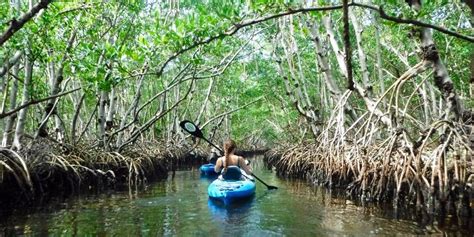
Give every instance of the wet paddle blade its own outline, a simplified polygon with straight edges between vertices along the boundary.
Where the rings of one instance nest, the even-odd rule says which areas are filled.
[[[254,177],[259,181],[266,186],[268,190],[278,189],[278,187],[269,185],[267,184],[262,180],[254,174],[251,175]]]
[[[269,185],[268,187],[267,185],[268,190],[271,190],[278,189],[278,187]]]
[[[182,128],[192,135],[200,138],[204,140],[216,148],[223,153],[223,150],[204,137],[199,127],[192,122],[188,120],[184,120],[179,123],[180,127]],[[275,186],[272,186],[267,184],[262,180],[253,174],[252,174],[256,179],[266,186],[268,190],[279,189]]]
[[[179,126],[189,133],[194,136],[201,138],[203,138],[203,135],[200,129],[192,122],[188,120],[184,120],[180,122]]]

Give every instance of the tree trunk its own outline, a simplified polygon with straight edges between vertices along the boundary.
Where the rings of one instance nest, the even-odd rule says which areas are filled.
[[[86,96],[84,92],[79,100],[75,109],[75,111],[72,122],[71,129],[71,134],[70,141],[72,145],[75,145],[76,143],[76,136],[77,122],[79,118],[80,112]]]
[[[11,66],[17,64],[23,54],[23,51],[17,51],[10,59],[6,60],[4,64],[0,69],[0,80],[1,78],[0,85],[0,93],[2,93],[5,87],[5,74],[9,71]]]
[[[470,70],[471,74],[470,81],[470,98],[474,98],[474,50],[472,46],[471,49],[471,53]],[[474,1],[470,0],[462,0],[470,7],[471,11],[471,16],[470,21],[471,19],[471,25],[474,25]],[[473,133],[474,135],[474,130]]]
[[[100,146],[107,148],[107,141],[105,125],[106,121],[106,106],[108,105],[109,101],[109,92],[105,91],[106,90],[101,90],[100,93],[100,99],[98,113],[98,128],[99,136]]]
[[[447,106],[447,109],[445,117],[447,118],[451,116],[454,121],[458,121],[461,116],[463,112],[462,104],[457,95],[452,81],[449,76],[448,72],[440,56],[433,39],[431,29],[425,28],[420,28],[420,35],[421,41],[422,57],[426,60],[432,62],[434,71],[434,82],[436,87],[441,91],[444,102]],[[412,8],[416,11],[420,11],[422,6],[420,0],[412,0],[408,1]]]
[[[16,124],[15,134],[13,142],[12,147],[17,150],[21,150],[22,146],[21,141],[22,136],[23,136],[26,119],[28,108],[27,106],[19,111],[17,125]],[[29,92],[30,88],[30,85],[32,78],[33,63],[29,57],[25,55],[24,59],[25,63],[25,78],[23,83],[22,102],[21,104],[25,104],[30,98]]]
[[[282,47],[285,54],[285,58],[288,66],[288,76],[284,77],[284,80],[286,80],[287,92],[293,94],[293,89],[288,88],[293,81],[294,92],[293,99],[295,106],[301,105],[300,110],[310,127],[314,137],[318,136],[320,132],[318,125],[320,122],[314,107],[307,92],[306,84],[306,80],[303,74],[301,66],[299,62],[298,45],[294,38],[293,17],[289,15],[288,19],[290,23],[282,22],[281,27],[282,29],[280,38]],[[283,68],[279,69],[283,74]],[[289,30],[284,31],[285,27]]]
[[[374,114],[380,118],[381,122],[390,128],[393,126],[390,118],[379,109],[377,107],[377,103],[371,98],[367,92],[367,88],[363,88],[358,82],[354,81],[355,90],[364,100],[367,110]],[[337,61],[339,65],[339,69],[346,79],[348,75],[347,72],[347,67],[345,66],[345,62],[343,54],[339,47],[338,43],[336,40],[335,35],[330,17],[327,16],[323,18],[324,25],[330,41],[333,50],[336,56]]]
[[[138,104],[140,101],[143,82],[145,75],[143,75],[147,72],[148,68],[149,67],[145,66],[142,72],[143,74],[140,78],[137,84],[135,95],[133,99],[131,104],[127,110],[122,116],[122,120],[120,122],[119,131],[116,143],[116,147],[117,147],[121,146],[123,138],[124,131],[126,128],[127,120],[128,116],[129,116],[134,112],[133,114],[132,123],[136,121],[135,112],[133,111],[137,111]]]
[[[327,88],[331,94],[332,102],[339,101],[342,96],[342,92],[337,83],[334,79],[331,69],[329,65],[327,57],[328,53],[326,49],[323,45],[321,36],[318,29],[318,25],[314,23],[315,24],[309,25],[312,37],[312,40],[315,46],[316,56],[316,60],[317,64],[321,71],[323,75],[324,80],[324,84]],[[345,110],[348,111],[350,117],[353,121],[357,121],[358,117],[353,108],[348,104],[345,105]]]
[[[58,94],[61,90],[61,84],[64,78],[63,73],[64,65],[68,54],[72,46],[76,36],[76,31],[73,31],[67,43],[66,51],[63,55],[62,59],[56,69],[56,65],[52,62],[48,65],[49,73],[49,81],[51,93],[50,92],[51,96]],[[60,98],[54,98],[49,101],[45,108],[44,115],[41,123],[38,129],[36,136],[45,137],[49,136],[49,134],[47,126],[50,115],[57,115],[57,101]],[[56,128],[60,128],[60,121],[56,119]]]
[[[375,68],[376,66],[377,76],[378,80],[380,89],[380,94],[384,94],[385,92],[385,87],[384,78],[382,65],[383,67],[381,52],[380,33],[380,22],[378,17],[374,15],[375,21],[375,30],[376,50],[376,61]],[[368,2],[371,3],[371,1]]]
[[[349,11],[349,16],[355,32],[355,35],[358,52],[358,59],[361,71],[362,77],[362,83],[364,87],[364,91],[366,91],[368,95],[368,96],[372,96],[372,86],[370,83],[370,78],[369,71],[367,66],[366,57],[362,44],[362,34],[363,30],[360,26],[354,13],[353,9]]]
[[[112,86],[112,88],[110,94],[110,105],[107,114],[106,120],[105,129],[107,132],[111,132],[113,127],[114,127],[114,117],[116,109],[117,102],[117,98],[115,92],[116,91],[115,86]]]
[[[13,125],[14,125],[17,115],[16,113],[7,117],[5,124],[3,136],[1,146],[6,147],[10,144],[13,131]],[[9,100],[10,104],[10,110],[15,108],[16,106],[17,94],[18,87],[19,65],[17,64],[13,67],[12,78],[13,76],[12,87],[10,92],[10,96]]]
[[[206,96],[203,103],[202,104],[201,108],[198,115],[195,120],[198,123],[198,125],[204,112],[207,106],[212,90],[212,89],[214,85],[214,78],[211,78],[209,81],[209,85],[207,91]]]

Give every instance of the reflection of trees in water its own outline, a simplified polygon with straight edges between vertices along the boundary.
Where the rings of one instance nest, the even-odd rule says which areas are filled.
[[[344,198],[344,190],[330,190],[323,187],[313,186],[302,180],[292,179],[287,179],[284,188],[294,196],[319,205],[312,206],[311,212],[317,212],[321,214],[321,227],[331,233],[353,233],[354,235],[366,233],[369,229],[373,234],[377,234],[412,233],[425,234],[442,233],[448,230],[461,226],[465,229],[472,229],[474,220],[470,222],[463,222],[454,216],[447,218],[442,218],[434,219],[426,215],[405,209],[396,210],[389,204],[369,204]],[[463,232],[456,229],[460,234]]]
[[[302,203],[294,202],[287,202],[296,211],[306,212],[308,216],[313,213],[314,217],[319,219],[316,226],[307,228],[321,228],[325,234],[329,234],[339,235],[343,233],[350,233],[363,235],[369,230],[373,230],[373,233],[385,233],[390,234],[390,232],[383,232],[383,228],[388,230],[397,228],[400,232],[409,233],[417,227],[407,221],[407,225],[394,224],[391,218],[383,219],[385,218],[379,206],[373,205],[363,205],[344,198],[344,192],[340,190],[330,190],[323,187],[312,185],[305,180],[295,179],[281,179],[280,185],[283,187],[278,192],[288,192],[287,198],[296,198]]]
[[[254,170],[260,170],[264,166],[263,157],[261,156],[246,156],[245,159],[249,160],[251,162],[250,165]]]
[[[50,205],[44,207],[42,212],[36,211],[30,214],[18,215],[23,218],[16,217],[12,223],[3,230],[5,236],[31,233],[35,235],[46,236],[85,236],[85,235],[138,236],[144,233],[151,233],[154,235],[164,235],[163,226],[165,216],[164,205],[168,200],[161,202],[156,198],[137,197],[140,195],[129,196],[128,191],[123,193],[103,194],[99,196],[89,197],[78,197],[71,199],[66,203],[50,203]],[[160,190],[155,190],[151,193],[161,193],[166,192],[164,185],[158,186]]]
[[[274,173],[266,171],[262,161],[257,158],[252,159],[252,165],[262,179],[279,187],[279,190],[267,191],[262,185],[258,186],[256,196],[251,200],[228,208],[209,202],[206,194],[207,186],[213,180],[199,179],[199,172],[177,172],[175,177],[163,182],[155,183],[146,190],[128,197],[128,192],[107,194],[91,197],[79,197],[62,204],[45,208],[44,214],[39,213],[17,217],[7,229],[0,231],[0,235],[9,236],[23,234],[82,236],[86,235],[129,236],[149,235],[153,236],[174,235],[192,235],[198,233],[213,233],[210,235],[243,235],[256,232],[260,233],[292,235],[296,233],[304,235],[344,235],[348,233],[362,236],[368,233],[390,235],[394,233],[417,234],[441,233],[439,229],[452,228],[455,218],[451,218],[440,225],[429,225],[434,220],[424,219],[418,223],[425,228],[420,228],[412,220],[416,220],[416,216],[400,211],[396,213],[389,207],[381,208],[375,205],[364,205],[341,198],[341,193],[336,190],[331,191],[325,188],[314,186],[303,180],[277,178]]]

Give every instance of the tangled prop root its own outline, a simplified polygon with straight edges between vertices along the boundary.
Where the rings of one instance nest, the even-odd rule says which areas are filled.
[[[109,188],[118,185],[126,184],[131,188],[146,184],[148,180],[161,179],[168,177],[168,171],[189,167],[194,164],[203,163],[206,159],[202,149],[194,149],[191,154],[188,148],[179,148],[172,150],[157,142],[134,145],[121,152],[107,152],[100,149],[85,145],[72,146],[57,143],[47,139],[40,138],[23,150],[19,152],[4,148],[0,148],[0,204],[26,204],[38,197],[48,196],[55,194],[69,194],[83,190]]]
[[[346,190],[347,195],[353,198],[357,198],[364,202],[392,202],[395,208],[405,205],[414,206],[418,209],[425,210],[429,213],[442,215],[451,214],[470,217],[472,213],[471,203],[474,203],[474,194],[472,190],[474,178],[474,166],[472,158],[472,150],[470,146],[465,126],[446,121],[439,121],[421,135],[417,141],[411,141],[405,129],[398,129],[384,139],[377,142],[368,142],[364,140],[367,136],[347,138],[336,134],[328,129],[319,138],[317,143],[283,147],[272,150],[265,154],[265,160],[268,165],[276,167],[277,173],[284,176],[305,178],[316,184],[323,185],[332,188],[341,188]],[[444,129],[440,136],[435,137],[435,129]]]

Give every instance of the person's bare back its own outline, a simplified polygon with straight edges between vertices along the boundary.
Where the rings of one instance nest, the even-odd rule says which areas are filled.
[[[244,158],[240,156],[235,155],[234,152],[236,148],[235,142],[232,140],[227,140],[224,144],[224,150],[225,156],[219,158],[216,163],[215,168],[215,173],[219,173],[224,169],[229,166],[236,166],[243,170],[248,174],[252,174],[252,170],[251,170],[250,166],[247,165]]]

